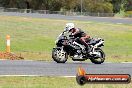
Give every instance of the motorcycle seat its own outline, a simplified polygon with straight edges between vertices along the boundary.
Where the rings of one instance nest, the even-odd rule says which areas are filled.
[[[100,41],[100,39],[91,39],[89,43],[89,45],[94,45]]]

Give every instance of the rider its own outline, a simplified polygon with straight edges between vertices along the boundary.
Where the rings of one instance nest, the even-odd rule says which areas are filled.
[[[86,42],[86,40],[90,40],[90,36],[89,36],[79,28],[75,28],[74,23],[67,23],[65,28],[64,31],[67,31],[72,33],[72,37],[73,35],[76,39],[78,37],[80,42],[84,45],[86,50],[88,50],[89,53],[89,46]]]

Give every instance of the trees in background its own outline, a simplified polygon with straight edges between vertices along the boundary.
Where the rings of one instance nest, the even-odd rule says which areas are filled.
[[[126,10],[128,11],[132,11],[132,0],[128,0],[128,3],[126,5]]]
[[[113,6],[109,1],[105,0],[84,0],[84,11],[92,12],[96,13],[100,12],[98,13],[112,13],[113,11]]]
[[[28,9],[43,10],[60,11],[76,11],[80,12],[81,10],[81,8],[83,12],[87,12],[100,13],[114,13],[112,12],[116,13],[120,11],[121,9],[128,10],[132,10],[132,0],[4,0],[0,0],[0,6],[2,6],[8,8],[13,8]],[[81,3],[82,5],[82,9],[81,7]],[[82,1],[82,3],[80,2]]]
[[[113,5],[113,12],[116,13],[121,11],[122,10],[128,10],[126,9],[127,7],[128,2],[129,4],[128,0],[111,0],[111,2]]]

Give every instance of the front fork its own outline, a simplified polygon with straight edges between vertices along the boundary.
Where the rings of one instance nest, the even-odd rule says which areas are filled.
[[[66,52],[64,52],[64,46],[62,46],[60,52],[60,56],[61,58],[64,57]]]

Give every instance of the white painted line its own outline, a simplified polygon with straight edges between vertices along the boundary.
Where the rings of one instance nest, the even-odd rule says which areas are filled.
[[[58,77],[71,78],[75,78],[77,76],[48,76],[36,75],[0,75],[0,77]]]
[[[118,24],[124,24],[122,23],[115,23]]]
[[[58,77],[70,78],[75,78],[77,76],[60,76]]]

